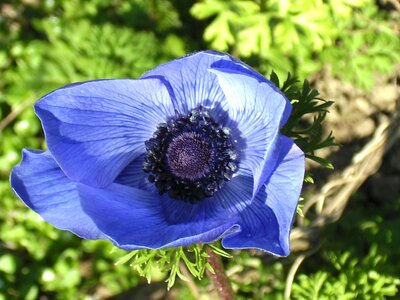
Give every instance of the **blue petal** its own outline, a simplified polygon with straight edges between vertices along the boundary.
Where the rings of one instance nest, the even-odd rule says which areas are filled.
[[[59,229],[70,231],[79,236],[86,239],[99,239],[105,237],[93,222],[83,211],[80,204],[79,196],[77,191],[76,184],[66,177],[54,160],[48,151],[44,152],[31,150],[23,150],[23,157],[21,163],[13,168],[10,178],[12,188],[17,195],[26,205],[39,214],[49,223]]]
[[[257,194],[259,190],[274,168],[280,152],[279,139],[279,131],[281,127],[284,114],[287,109],[288,101],[281,93],[279,93],[268,84],[260,81],[253,77],[239,73],[235,70],[229,69],[214,69],[210,71],[217,75],[220,84],[229,104],[228,114],[230,119],[234,121],[242,136],[245,140],[246,146],[242,154],[241,163],[244,168],[248,168],[252,170],[254,181],[253,196]]]
[[[235,184],[238,193],[228,193],[224,199],[224,203],[229,203],[229,207],[234,208],[239,218],[238,224],[241,231],[225,236],[222,241],[222,245],[226,248],[233,249],[258,248],[269,252],[276,255],[281,255],[282,252],[279,246],[279,224],[272,209],[268,205],[262,204],[266,197],[264,192],[260,191],[255,198],[252,198],[252,194],[253,182],[252,177],[248,177],[239,175]]]
[[[123,248],[132,249],[144,247],[155,248],[178,245],[185,245],[194,242],[207,242],[205,236],[199,236],[198,229],[217,227],[220,220],[230,220],[229,224],[225,227],[226,231],[218,231],[213,233],[211,240],[222,238],[224,247],[229,248],[259,248],[274,254],[283,256],[288,254],[289,250],[288,238],[302,183],[304,171],[304,155],[290,139],[285,137],[280,137],[280,154],[271,176],[256,197],[252,198],[253,179],[250,171],[242,167],[238,174],[211,198],[207,198],[195,205],[155,194],[146,196],[145,204],[153,203],[152,211],[162,210],[153,223],[168,223],[156,228],[159,234],[155,233],[156,237],[160,239],[159,235],[169,235],[171,239],[160,244],[150,240],[145,244],[133,244],[137,230],[132,229],[128,230],[131,240]],[[141,169],[142,161],[138,159],[125,169],[117,180],[125,184],[157,193],[146,180],[146,174]],[[124,229],[127,225],[120,223],[118,229],[119,237],[115,238],[115,233],[101,227],[107,234],[117,240],[121,240],[126,233]],[[95,214],[107,211],[104,207],[112,207],[112,203],[98,207],[100,201],[96,200],[94,206],[98,211],[91,216],[96,220]],[[119,212],[109,212],[105,215],[119,215],[135,208],[123,206]],[[153,218],[145,213],[134,227],[138,226]],[[133,206],[132,199],[144,199],[133,194],[124,196],[129,204]],[[151,230],[147,232],[139,231],[143,236],[154,235]],[[129,224],[134,218],[133,214],[126,217]],[[186,230],[186,238],[182,239],[182,234]],[[113,217],[116,224],[120,217]],[[236,234],[238,227],[242,231]],[[87,196],[89,200],[95,196]],[[122,244],[118,241],[117,246]],[[140,236],[135,238],[140,240]]]
[[[206,51],[204,52],[198,52],[172,61],[159,66],[145,74],[144,78],[153,77],[162,79],[169,88],[175,109],[180,113],[185,115],[191,110],[201,105],[205,107],[217,109],[224,109],[225,102],[225,98],[219,86],[215,75],[207,71],[213,63],[220,60],[226,60],[231,61],[233,58],[225,54],[213,51]]]
[[[148,179],[149,173],[143,172],[143,167],[144,159],[146,155],[144,154],[138,157],[127,166],[119,175],[114,182],[120,184],[151,192],[158,193],[158,190],[154,183],[149,182]]]
[[[225,184],[225,186],[212,197],[206,198],[195,204],[193,204],[179,200],[171,199],[167,197],[161,203],[165,216],[169,224],[205,222],[215,222],[212,220],[239,220],[239,213],[244,210],[247,206],[251,204],[251,195],[248,194],[246,182],[241,176],[235,176],[232,180]]]
[[[303,183],[305,171],[305,157],[303,151],[289,138],[282,136],[281,139],[282,141],[281,146],[283,150],[281,155],[286,153],[274,172],[264,186],[267,197],[266,204],[273,210],[279,224],[280,244],[283,250],[283,255],[289,255],[289,236],[295,214]]]
[[[232,61],[226,60],[219,60],[212,64],[210,68],[215,69],[227,70],[229,74],[230,73],[234,73],[251,76],[259,81],[267,84],[276,92],[282,95],[285,101],[285,107],[281,121],[280,127],[286,123],[290,116],[292,108],[290,101],[286,97],[279,88],[275,86],[272,82],[268,80],[262,75],[246,64],[240,61],[236,60]]]
[[[144,155],[142,155],[126,167],[116,179],[116,183],[147,191],[155,194],[162,199],[160,203],[166,220],[169,224],[175,224],[201,221],[214,218],[233,218],[248,205],[251,203],[251,198],[246,193],[245,189],[247,186],[243,184],[242,176],[236,176],[212,197],[204,199],[194,205],[191,203],[170,198],[167,195],[159,196],[159,192],[155,185],[147,180],[148,174],[143,171],[143,163]],[[250,176],[251,179],[251,174],[246,174],[243,176]]]
[[[235,224],[236,219],[212,218],[201,219],[199,214],[195,214],[196,206],[192,204],[192,211],[187,212],[196,217],[192,220],[180,220],[174,223],[164,209],[163,201],[171,201],[167,196],[161,197],[156,194],[130,187],[114,183],[105,189],[100,189],[84,185],[79,186],[82,205],[85,211],[93,220],[96,224],[117,246],[127,250],[146,248],[154,249],[187,245],[198,243],[211,243],[238,227]]]
[[[281,137],[281,145],[282,149],[278,164],[270,177],[256,196],[250,205],[240,212],[241,218],[239,222],[241,229],[240,233],[233,234],[225,237],[222,242],[224,247],[233,249],[256,248],[264,250],[276,255],[282,256],[286,256],[290,253],[289,244],[289,236],[293,221],[302,186],[305,168],[304,154],[288,137]],[[242,177],[243,185],[248,185],[242,189],[247,191],[249,197],[251,197],[252,183],[250,178]]]
[[[97,186],[105,186],[111,183],[126,165],[145,151],[144,141],[152,135],[159,123],[163,122],[174,113],[171,101],[167,90],[160,80],[155,79],[139,80],[122,79],[124,80],[104,80],[87,82],[64,87],[45,96],[35,105],[35,110],[42,122],[49,150],[57,162],[69,178],[84,183]]]

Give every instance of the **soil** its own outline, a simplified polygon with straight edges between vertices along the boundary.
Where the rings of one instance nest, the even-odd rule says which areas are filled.
[[[335,171],[313,169],[316,165],[310,164],[311,172],[314,173],[317,186],[324,185],[330,176],[334,176],[337,170],[342,170],[350,164],[352,158],[371,138],[382,118],[390,118],[395,112],[400,103],[400,66],[391,77],[384,76],[376,77],[376,84],[372,91],[364,91],[356,88],[348,83],[344,83],[330,75],[329,67],[322,71],[312,84],[318,89],[323,99],[335,101],[326,119],[324,129],[327,134],[332,131],[336,141],[342,146],[324,150],[318,154],[331,160],[335,167]],[[399,197],[400,193],[400,138],[387,153],[383,159],[382,165],[378,171],[365,182],[361,188],[371,198],[377,200],[388,199],[392,197]]]

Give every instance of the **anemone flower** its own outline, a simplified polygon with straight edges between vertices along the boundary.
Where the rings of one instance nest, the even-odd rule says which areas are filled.
[[[85,239],[106,239],[125,250],[166,248],[199,243],[210,243],[220,239],[224,248],[231,249],[258,248],[280,256],[289,255],[289,236],[304,177],[304,154],[291,139],[281,134],[280,130],[290,116],[291,104],[276,86],[244,63],[224,53],[207,51],[197,53],[160,65],[136,80],[128,79],[97,80],[72,84],[47,94],[35,104],[35,111],[42,123],[48,147],[47,151],[24,149],[22,161],[11,172],[11,184],[14,191],[24,203],[56,228],[69,231]]]

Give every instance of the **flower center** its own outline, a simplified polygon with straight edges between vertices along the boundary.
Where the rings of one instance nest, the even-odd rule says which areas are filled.
[[[200,135],[192,132],[186,132],[174,138],[169,145],[167,152],[167,162],[173,174],[184,179],[195,180],[201,178],[210,172],[210,164],[212,156],[212,152],[209,145],[204,141]]]
[[[171,119],[166,123],[159,124],[152,137],[145,142],[147,153],[143,166],[145,172],[150,173],[148,180],[154,183],[159,190],[160,194],[168,193],[173,198],[195,203],[213,195],[223,187],[225,183],[231,179],[238,166],[238,155],[234,146],[235,142],[231,139],[231,130],[220,125],[211,118],[206,110],[201,107],[192,111],[187,115]]]

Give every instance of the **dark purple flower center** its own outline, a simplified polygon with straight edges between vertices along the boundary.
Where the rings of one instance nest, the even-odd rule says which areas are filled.
[[[147,153],[143,166],[145,172],[150,173],[148,180],[154,183],[159,190],[160,194],[168,193],[173,198],[195,203],[213,195],[223,187],[225,183],[231,179],[238,166],[238,155],[235,149],[230,129],[222,126],[213,120],[206,111],[201,107],[192,111],[188,115],[170,119],[167,123],[160,123],[152,137],[145,142]]]
[[[167,152],[167,161],[172,173],[179,177],[184,179],[195,180],[199,179],[207,175],[210,171],[210,165],[213,154],[208,143],[198,134],[191,132],[186,132],[174,138],[169,145]]]

